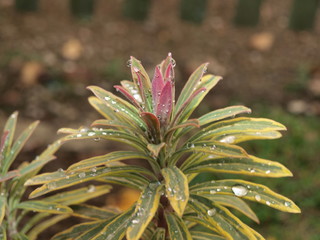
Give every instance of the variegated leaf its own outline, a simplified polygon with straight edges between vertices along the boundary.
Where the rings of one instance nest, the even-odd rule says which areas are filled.
[[[44,198],[43,200],[50,202],[63,203],[61,204],[68,205],[78,204],[99,196],[110,192],[112,188],[110,185],[104,185],[98,186],[90,185],[87,187],[79,188],[75,190],[66,191]]]
[[[221,172],[247,175],[263,177],[285,177],[292,176],[292,173],[284,166],[280,163],[264,159],[259,158],[249,155],[248,157],[238,158],[219,158],[219,156],[213,155],[205,155],[198,157],[200,158],[189,164],[187,168],[183,168],[183,172],[190,174],[190,173],[211,172]]]
[[[194,196],[192,196],[192,200],[189,201],[190,207],[206,221],[208,222],[216,228],[222,236],[229,240],[240,239],[254,240],[256,239],[252,233],[243,222],[242,222],[236,217],[227,209],[218,204],[207,202],[203,202],[201,198],[197,198]]]
[[[181,240],[192,240],[192,237],[183,220],[179,217],[172,213],[166,211],[165,214],[166,221],[168,225],[168,229],[170,237],[170,239]]]
[[[0,196],[0,226],[3,226],[1,225],[5,215],[6,207],[6,203],[7,205],[6,201],[6,197],[1,195]]]
[[[72,209],[64,205],[58,203],[43,201],[26,201],[19,203],[16,207],[16,208],[29,210],[31,211],[44,212],[56,214],[60,214],[71,213],[72,211]]]
[[[195,240],[225,240],[225,238],[221,236],[211,233],[199,231],[192,231],[190,232],[192,236],[192,239]]]
[[[132,217],[131,222],[127,230],[126,236],[128,240],[137,240],[139,239],[150,222],[158,209],[161,193],[162,185],[157,182],[153,182],[155,183],[150,183],[142,193],[138,201],[137,202],[135,210]]]
[[[209,198],[211,194],[222,194],[236,196],[245,199],[258,202],[279,210],[287,212],[296,213],[300,213],[300,209],[294,202],[287,198],[281,195],[276,193],[267,187],[263,185],[250,182],[242,180],[237,180],[230,179],[226,180],[221,180],[213,182],[206,182],[194,185],[190,188],[190,192],[204,197]]]
[[[165,168],[161,170],[165,182],[166,192],[167,195],[171,205],[180,218],[183,214],[189,198],[189,193],[188,180],[186,176],[178,168],[174,166],[174,167]]]

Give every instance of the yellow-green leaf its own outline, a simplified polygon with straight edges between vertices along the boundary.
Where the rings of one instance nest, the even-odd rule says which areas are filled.
[[[71,205],[70,207],[73,211],[71,214],[74,216],[83,218],[87,219],[96,220],[105,220],[115,216],[116,212],[102,208],[85,204],[81,204],[77,205]]]
[[[72,240],[79,236],[90,229],[91,229],[97,226],[102,222],[106,222],[104,221],[95,221],[93,222],[87,222],[75,225],[63,231],[58,233],[51,238],[51,240]]]
[[[152,154],[152,156],[157,157],[158,157],[159,153],[161,150],[165,145],[165,143],[163,142],[159,144],[149,144],[147,145],[148,151],[149,149]]]
[[[0,198],[0,227],[1,225],[5,215],[6,205],[6,197],[1,195]]]
[[[203,129],[203,131],[199,132],[189,139],[189,141],[196,141],[208,139],[213,139],[222,138],[227,135],[233,136],[233,134],[238,135],[242,133],[246,134],[250,132],[254,132],[258,136],[260,132],[265,132],[286,130],[285,126],[273,120],[262,118],[257,118],[240,117],[232,119],[221,121],[214,123]],[[233,142],[228,143],[234,143]]]
[[[115,166],[111,167],[106,167],[96,168],[93,172],[91,169],[80,172],[74,173],[72,172],[68,174],[62,171],[60,172],[58,176],[55,175],[51,180],[46,180],[46,177],[53,177],[49,174],[45,174],[39,175],[27,181],[25,185],[33,185],[45,182],[45,184],[32,192],[29,197],[32,198],[37,197],[50,192],[67,187],[75,185],[81,183],[100,178],[106,176],[116,176],[122,173],[133,172],[145,174],[150,176],[154,176],[152,172],[143,167],[135,166]]]
[[[0,239],[3,240],[7,240],[7,236],[5,227],[2,225],[1,224],[1,220],[0,223]]]
[[[151,238],[151,240],[165,240],[165,229],[160,227],[158,228],[157,228]]]
[[[225,240],[225,238],[221,236],[211,233],[200,231],[192,231],[190,232],[192,236],[192,239],[195,240]]]
[[[198,119],[201,126],[214,122],[221,120],[226,118],[233,117],[238,114],[245,113],[251,113],[251,109],[248,108],[244,106],[232,106],[224,108],[216,110],[215,110],[206,114],[202,116]]]
[[[44,231],[48,229],[50,227],[55,225],[56,223],[65,219],[70,216],[66,215],[57,215],[59,216],[55,216],[36,225],[28,234],[28,240],[36,240],[39,234]]]
[[[230,207],[235,209],[242,213],[254,221],[258,223],[259,223],[259,220],[255,213],[252,210],[243,200],[237,197],[228,195],[216,194],[215,194],[206,195],[206,197],[212,201],[217,203],[223,206]]]
[[[104,194],[109,193],[112,188],[110,185],[104,185],[98,186],[90,185],[87,187],[79,188],[75,190],[66,191],[51,196],[43,199],[44,200],[50,202],[54,202],[61,203],[65,205],[68,205],[81,203]]]
[[[285,177],[292,176],[292,173],[286,167],[279,163],[269,160],[263,159],[253,156],[249,155],[248,157],[238,158],[220,158],[216,156],[212,155],[205,155],[191,163],[185,168],[183,168],[183,172],[188,174],[192,173],[209,172],[221,172],[247,175],[263,177]]]
[[[51,213],[56,214],[60,214],[71,213],[72,211],[72,209],[64,205],[52,202],[40,201],[26,201],[19,203],[16,207],[16,208],[29,210],[33,211]]]
[[[129,226],[127,230],[126,236],[128,240],[138,240],[141,236],[148,225],[153,218],[155,214],[158,209],[161,193],[162,185],[157,182],[153,182],[155,183],[150,183],[142,193],[138,201],[137,202],[135,210]]]
[[[107,154],[90,158],[80,161],[70,166],[67,170],[67,172],[76,171],[81,171],[85,169],[92,168],[102,165],[117,161],[131,159],[144,159],[150,161],[155,161],[145,154],[134,151],[116,151]]]
[[[295,213],[299,213],[301,212],[298,206],[294,202],[287,198],[281,195],[276,193],[267,187],[263,185],[250,182],[242,180],[237,180],[230,179],[226,180],[221,180],[213,182],[211,181],[198,184],[195,185],[190,188],[190,192],[197,195],[209,198],[211,194],[220,194],[236,196],[245,199],[261,203],[276,209],[287,212]]]
[[[110,111],[110,109],[103,101],[98,98],[94,96],[92,96],[88,98],[88,100],[91,106],[97,111],[104,117],[107,119],[111,120],[113,119],[117,119],[116,114],[114,111]]]
[[[167,212],[166,210],[165,215],[166,221],[168,225],[168,229],[170,237],[170,239],[179,240],[192,240],[191,234],[190,233],[183,220],[178,216],[177,216],[173,213]]]
[[[7,153],[5,158],[2,164],[2,171],[5,172],[9,169],[12,163],[17,156],[20,152],[22,148],[26,142],[28,140],[38,124],[39,124],[39,121],[37,121],[33,123],[21,133],[15,141],[13,145],[10,149],[10,152]],[[8,138],[9,136],[12,137],[9,132],[7,139],[9,140]],[[12,128],[11,132],[13,130]]]
[[[252,233],[242,221],[241,221],[235,216],[226,208],[218,204],[211,202],[204,201],[200,198],[196,198],[193,196],[191,201],[189,201],[190,207],[206,221],[217,229],[220,234],[229,240],[240,239],[254,240],[256,239]]]
[[[89,239],[96,240],[104,240],[108,239],[113,240],[122,240],[125,235],[126,229],[127,229],[129,224],[130,224],[130,220],[134,210],[134,207],[131,207],[130,209],[119,215],[113,218],[106,224],[104,226],[98,233],[94,235],[90,235],[86,234],[87,235],[82,235],[81,238],[77,239],[78,240],[85,240]]]
[[[189,193],[188,180],[181,170],[175,166],[173,167],[165,168],[161,170],[165,183],[166,193],[172,207],[175,211],[180,218],[183,214],[189,198]]]

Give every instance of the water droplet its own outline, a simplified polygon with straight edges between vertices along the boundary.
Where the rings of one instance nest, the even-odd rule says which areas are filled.
[[[112,104],[116,104],[116,101],[112,100],[111,102]]]
[[[261,196],[257,194],[256,196],[255,194],[255,199],[256,201],[260,201],[261,200]]]
[[[76,137],[82,137],[82,134],[77,134]]]
[[[91,168],[91,171],[95,173],[96,171],[97,173],[97,171],[96,167],[92,167],[94,168]]]
[[[140,71],[137,67],[133,67],[134,72],[138,73]]]
[[[283,204],[287,207],[291,206],[291,203],[286,201],[286,202]]]
[[[270,201],[266,201],[266,205],[270,206],[271,205]]]
[[[212,208],[214,209],[209,209],[207,212],[208,215],[211,216],[215,215],[216,213],[216,209]]]
[[[268,174],[272,171],[268,170],[264,173]]]
[[[60,167],[57,171],[61,173],[62,172],[63,172],[65,171],[61,168]]]
[[[176,66],[176,62],[172,57],[171,59],[171,63],[172,67],[175,67]]]
[[[89,185],[88,188],[87,192],[90,193],[94,192],[96,190],[94,185]]]
[[[82,128],[81,127],[80,132],[86,132],[90,129],[86,128]]]
[[[130,58],[127,62],[127,67],[131,67],[132,65],[132,60]]]
[[[96,137],[98,138],[94,138],[95,143],[96,142],[99,142],[101,140],[100,137]]]
[[[108,101],[110,100],[110,96],[109,98],[108,96],[104,98],[107,102]]]
[[[215,194],[217,192],[214,190],[210,190],[210,194]]]
[[[132,224],[138,224],[139,222],[139,220],[137,219],[133,219],[132,222]]]
[[[84,172],[82,172],[78,174],[79,179],[80,178],[84,178],[86,175],[86,173]]]
[[[229,144],[234,143],[235,139],[235,136],[227,136],[223,138],[220,140],[220,142],[225,143],[231,143]]]
[[[248,189],[245,187],[241,185],[235,185],[231,188],[232,190],[232,191],[236,196],[241,197],[245,196],[248,192]]]
[[[208,69],[206,65],[203,70],[203,73],[207,73]]]
[[[90,132],[89,131],[88,136],[93,136],[97,133],[93,132]]]

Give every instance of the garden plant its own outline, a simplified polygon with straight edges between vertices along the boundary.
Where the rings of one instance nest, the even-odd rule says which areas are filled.
[[[71,239],[128,240],[157,240],[254,239],[264,239],[261,235],[239,219],[239,212],[256,222],[260,221],[245,200],[257,202],[282,211],[299,214],[300,209],[289,199],[273,191],[266,186],[242,179],[216,179],[208,181],[198,181],[197,176],[206,172],[231,174],[239,177],[243,175],[274,178],[292,176],[291,172],[280,163],[250,155],[238,144],[246,141],[264,139],[275,139],[281,137],[280,131],[286,130],[285,126],[273,120],[262,118],[252,118],[242,115],[252,113],[249,108],[242,106],[232,106],[212,111],[198,118],[193,118],[193,112],[212,88],[220,81],[221,77],[207,74],[207,63],[203,64],[194,71],[177,97],[175,91],[174,60],[170,54],[155,69],[152,82],[139,60],[133,57],[128,61],[133,81],[124,80],[114,88],[126,99],[96,86],[87,87],[96,95],[89,98],[89,103],[104,117],[93,122],[91,127],[81,127],[77,129],[63,128],[58,131],[67,135],[58,140],[31,163],[24,163],[16,170],[8,171],[10,165],[22,145],[11,147],[15,118],[10,118],[4,129],[1,146],[1,178],[0,215],[2,236],[9,235],[8,239],[35,239],[38,234],[54,223],[71,216],[81,217],[86,221],[53,235],[53,240]],[[110,152],[76,162],[65,170],[60,169],[54,172],[36,175],[44,164],[53,159],[53,155],[61,145],[70,141],[86,139],[116,141],[123,144],[123,150]],[[105,194],[111,190],[111,185],[116,184],[136,189],[141,192],[139,199],[130,209],[120,211],[84,204],[86,200]],[[20,201],[24,188],[32,185],[41,185],[28,196],[39,200]],[[26,227],[18,228],[19,222],[29,210],[36,211]],[[91,181],[96,184],[69,190],[65,188]],[[28,138],[32,127],[16,141],[22,143]],[[46,194],[58,190],[57,194],[46,197]],[[24,213],[17,216],[17,211]]]

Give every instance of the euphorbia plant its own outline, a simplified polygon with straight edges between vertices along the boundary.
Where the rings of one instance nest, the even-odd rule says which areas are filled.
[[[127,100],[121,98],[110,92],[95,86],[88,87],[96,97],[90,97],[89,102],[105,118],[94,121],[91,128],[63,129],[59,131],[69,134],[62,138],[62,142],[78,139],[106,139],[120,142],[130,146],[130,150],[112,152],[77,162],[64,171],[43,174],[28,180],[27,185],[44,184],[31,193],[30,197],[35,197],[82,182],[96,180],[105,183],[115,183],[141,190],[141,194],[135,205],[123,212],[115,214],[109,218],[101,219],[77,225],[56,235],[53,239],[101,239],[116,240],[125,238],[129,240],[148,239],[158,240],[171,239],[185,240],[192,239],[264,239],[261,235],[245,224],[231,212],[235,209],[258,223],[257,217],[244,200],[254,201],[282,211],[296,213],[300,212],[299,208],[289,199],[274,192],[263,185],[239,179],[221,179],[193,184],[192,179],[203,172],[228,173],[264,177],[279,177],[292,176],[291,172],[279,163],[252,156],[237,144],[241,142],[258,139],[275,139],[281,136],[280,131],[286,129],[283,125],[272,120],[262,118],[234,117],[238,115],[252,112],[249,108],[242,106],[232,106],[210,112],[198,118],[190,118],[192,113],[211,89],[219,82],[221,78],[210,74],[206,75],[207,63],[201,65],[190,77],[176,101],[175,96],[174,71],[175,63],[170,53],[165,60],[156,67],[152,82],[139,61],[132,56],[129,62],[133,81],[121,81],[121,85],[114,86]],[[120,161],[129,159],[139,159],[147,162],[150,166],[126,164]],[[196,230],[199,225],[203,227],[203,231]]]

